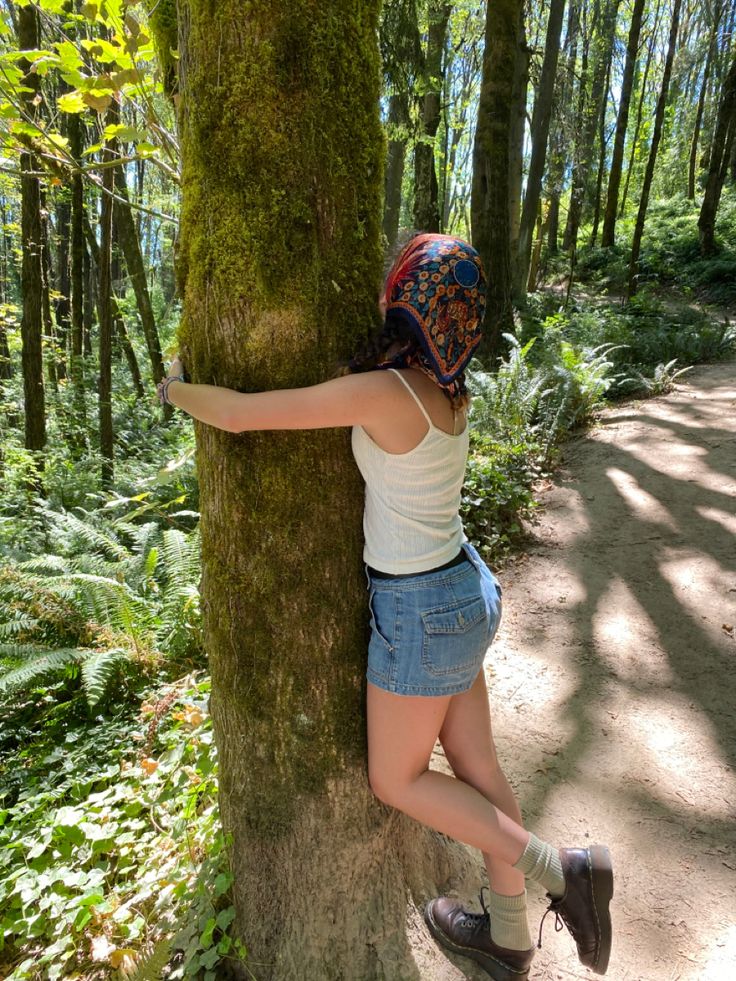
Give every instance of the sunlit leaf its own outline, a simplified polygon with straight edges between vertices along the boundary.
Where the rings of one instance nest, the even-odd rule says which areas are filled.
[[[88,104],[85,100],[82,94],[78,90],[70,93],[66,93],[58,98],[57,103],[58,107],[64,112],[71,113],[80,113],[84,111]]]

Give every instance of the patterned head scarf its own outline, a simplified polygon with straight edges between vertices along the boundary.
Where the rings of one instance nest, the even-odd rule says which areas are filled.
[[[380,367],[419,367],[454,398],[464,391],[460,378],[481,338],[481,329],[486,301],[486,281],[480,257],[473,247],[462,239],[440,234],[420,234],[410,241],[394,262],[385,284],[386,318],[401,321],[418,341],[418,347],[412,352],[409,346]]]

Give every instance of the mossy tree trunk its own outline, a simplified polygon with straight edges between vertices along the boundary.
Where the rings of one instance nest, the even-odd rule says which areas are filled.
[[[482,353],[491,360],[498,352],[502,332],[513,332],[513,320],[509,190],[511,114],[513,93],[508,83],[514,76],[518,50],[519,20],[523,13],[522,0],[500,0],[488,4],[482,77],[473,157],[472,222],[473,243],[483,259],[488,279],[488,299],[485,322],[485,336]]]
[[[419,979],[406,931],[410,894],[427,893],[447,874],[447,850],[438,838],[378,804],[369,792],[365,764],[364,675],[367,637],[366,586],[361,564],[363,488],[353,462],[347,430],[232,434],[196,424],[203,561],[202,592],[206,642],[212,677],[211,709],[219,758],[220,807],[224,831],[231,836],[237,932],[249,950],[249,977],[290,981],[349,978]],[[183,303],[181,351],[194,380],[252,391],[307,385],[325,380],[374,328],[380,279],[380,204],[384,147],[378,113],[379,69],[376,35],[379,0],[297,1],[276,8],[265,0],[184,0],[179,5],[179,125],[183,157],[183,207],[177,276]]]
[[[21,326],[24,391],[25,444],[28,450],[41,451],[46,445],[45,396],[43,373],[42,337],[43,323],[43,231],[41,217],[41,197],[40,180],[35,175],[40,167],[33,153],[23,150],[20,155],[21,183],[22,273],[22,315]],[[33,50],[39,47],[39,13],[32,5],[17,11],[18,41],[20,50]],[[37,110],[34,100],[40,89],[40,76],[31,71],[27,59],[21,59],[19,65],[27,72],[22,83],[30,90],[21,94],[27,112],[33,118]],[[43,467],[42,458],[38,455],[36,460],[40,471]]]

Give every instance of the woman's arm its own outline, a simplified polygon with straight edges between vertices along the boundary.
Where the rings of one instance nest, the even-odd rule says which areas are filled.
[[[367,372],[345,376],[305,388],[276,390],[256,393],[241,393],[219,386],[191,384],[174,380],[169,383],[167,392],[170,402],[202,422],[230,432],[276,429],[310,429],[372,424],[376,419],[384,400],[380,397],[394,391],[385,372]]]

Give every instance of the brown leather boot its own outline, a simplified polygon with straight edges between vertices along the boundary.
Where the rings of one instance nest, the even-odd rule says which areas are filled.
[[[604,846],[592,846],[588,848],[576,848],[560,849],[561,863],[565,881],[565,894],[561,897],[555,898],[548,894],[551,902],[540,923],[539,944],[541,948],[542,923],[549,912],[554,912],[556,929],[562,929],[562,923],[566,926],[576,942],[579,959],[582,964],[599,974],[605,974],[609,961],[612,939],[612,933],[609,904],[613,894],[613,874],[609,850]]]
[[[496,945],[491,938],[489,915],[481,893],[481,904],[485,913],[478,914],[467,911],[454,900],[444,897],[433,899],[425,906],[424,917],[430,931],[437,941],[451,950],[477,961],[495,981],[524,981],[528,978],[530,965],[535,953],[535,947],[522,951],[507,949]]]

